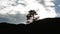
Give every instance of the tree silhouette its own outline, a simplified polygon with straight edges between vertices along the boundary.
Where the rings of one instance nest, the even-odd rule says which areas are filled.
[[[30,18],[32,17],[33,18],[32,21],[35,21],[39,18],[36,18],[33,16],[38,15],[35,11],[36,10],[30,10],[27,16],[26,15],[27,18],[27,23],[31,22],[29,21],[28,20],[32,19]]]

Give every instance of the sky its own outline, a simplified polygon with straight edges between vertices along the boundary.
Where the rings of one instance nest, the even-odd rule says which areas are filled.
[[[14,24],[18,24],[22,23],[27,24],[25,23],[26,21],[26,16],[28,13],[28,11],[33,10],[34,10],[39,14],[37,15],[41,18],[38,19],[51,18],[60,17],[60,8],[59,10],[60,6],[60,1],[59,3],[60,0],[53,0],[56,2],[49,4],[51,3],[47,2],[49,3],[43,2],[47,0],[35,0],[37,1],[33,0],[9,0],[11,1],[7,0],[0,0],[0,22],[6,22]],[[51,1],[49,0],[48,0],[46,1]],[[4,2],[3,3],[3,1],[4,1]],[[54,7],[51,7],[52,6]]]
[[[56,7],[55,10],[56,8],[57,17],[60,17],[60,0],[56,0],[55,2],[56,6],[54,7]]]

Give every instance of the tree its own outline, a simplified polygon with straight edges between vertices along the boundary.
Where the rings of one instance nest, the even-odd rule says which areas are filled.
[[[32,17],[32,21],[36,21],[38,18],[33,17],[36,15],[39,15],[34,11],[36,10],[30,10],[27,16],[26,15],[27,19],[27,23],[30,23],[29,19],[30,21]]]

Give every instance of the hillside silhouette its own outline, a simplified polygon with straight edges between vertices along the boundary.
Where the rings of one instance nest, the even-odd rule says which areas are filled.
[[[40,20],[33,22],[30,24],[24,25],[26,24],[21,24],[15,25],[17,24],[11,24],[4,22],[5,23],[0,23],[0,31],[4,31],[4,32],[8,31],[11,32],[16,31],[27,32],[31,32],[29,31],[33,32],[37,32],[40,31],[38,32],[42,31],[43,33],[43,30],[55,30],[59,31],[60,27],[60,18],[45,18],[47,19]]]

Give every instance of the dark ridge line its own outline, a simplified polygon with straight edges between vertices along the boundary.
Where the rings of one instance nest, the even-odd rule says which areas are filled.
[[[42,33],[44,29],[45,31],[48,30],[56,30],[56,28],[58,32],[59,31],[60,31],[59,29],[58,31],[59,28],[60,29],[60,18],[45,18],[47,19],[40,20],[33,22],[32,23],[27,25],[22,24],[14,25],[16,24],[11,24],[4,22],[5,23],[0,23],[0,31],[4,32],[3,31],[5,32],[6,31],[12,32],[15,31],[28,32],[35,32],[33,33],[40,31],[38,32],[42,31]]]
[[[17,24],[12,24],[4,22],[0,23],[0,26],[5,26],[8,27],[6,26],[17,27],[26,27],[31,25],[31,26],[35,25],[39,25],[40,23],[40,27],[42,25],[54,25],[58,24],[56,25],[60,24],[60,18],[47,18],[45,19],[36,21],[29,24],[24,25],[26,24],[21,24],[15,25]]]
[[[57,20],[55,21],[60,20],[60,18],[47,18],[40,20],[34,22],[42,21],[40,22],[45,21],[46,21],[46,22],[51,20],[52,21]],[[17,25],[15,24],[13,24],[5,22],[1,22],[0,24],[4,24],[11,25]],[[25,25],[23,24],[17,24],[19,25]],[[31,24],[32,24],[32,23],[31,22]],[[29,24],[28,23],[28,25],[29,25]]]

